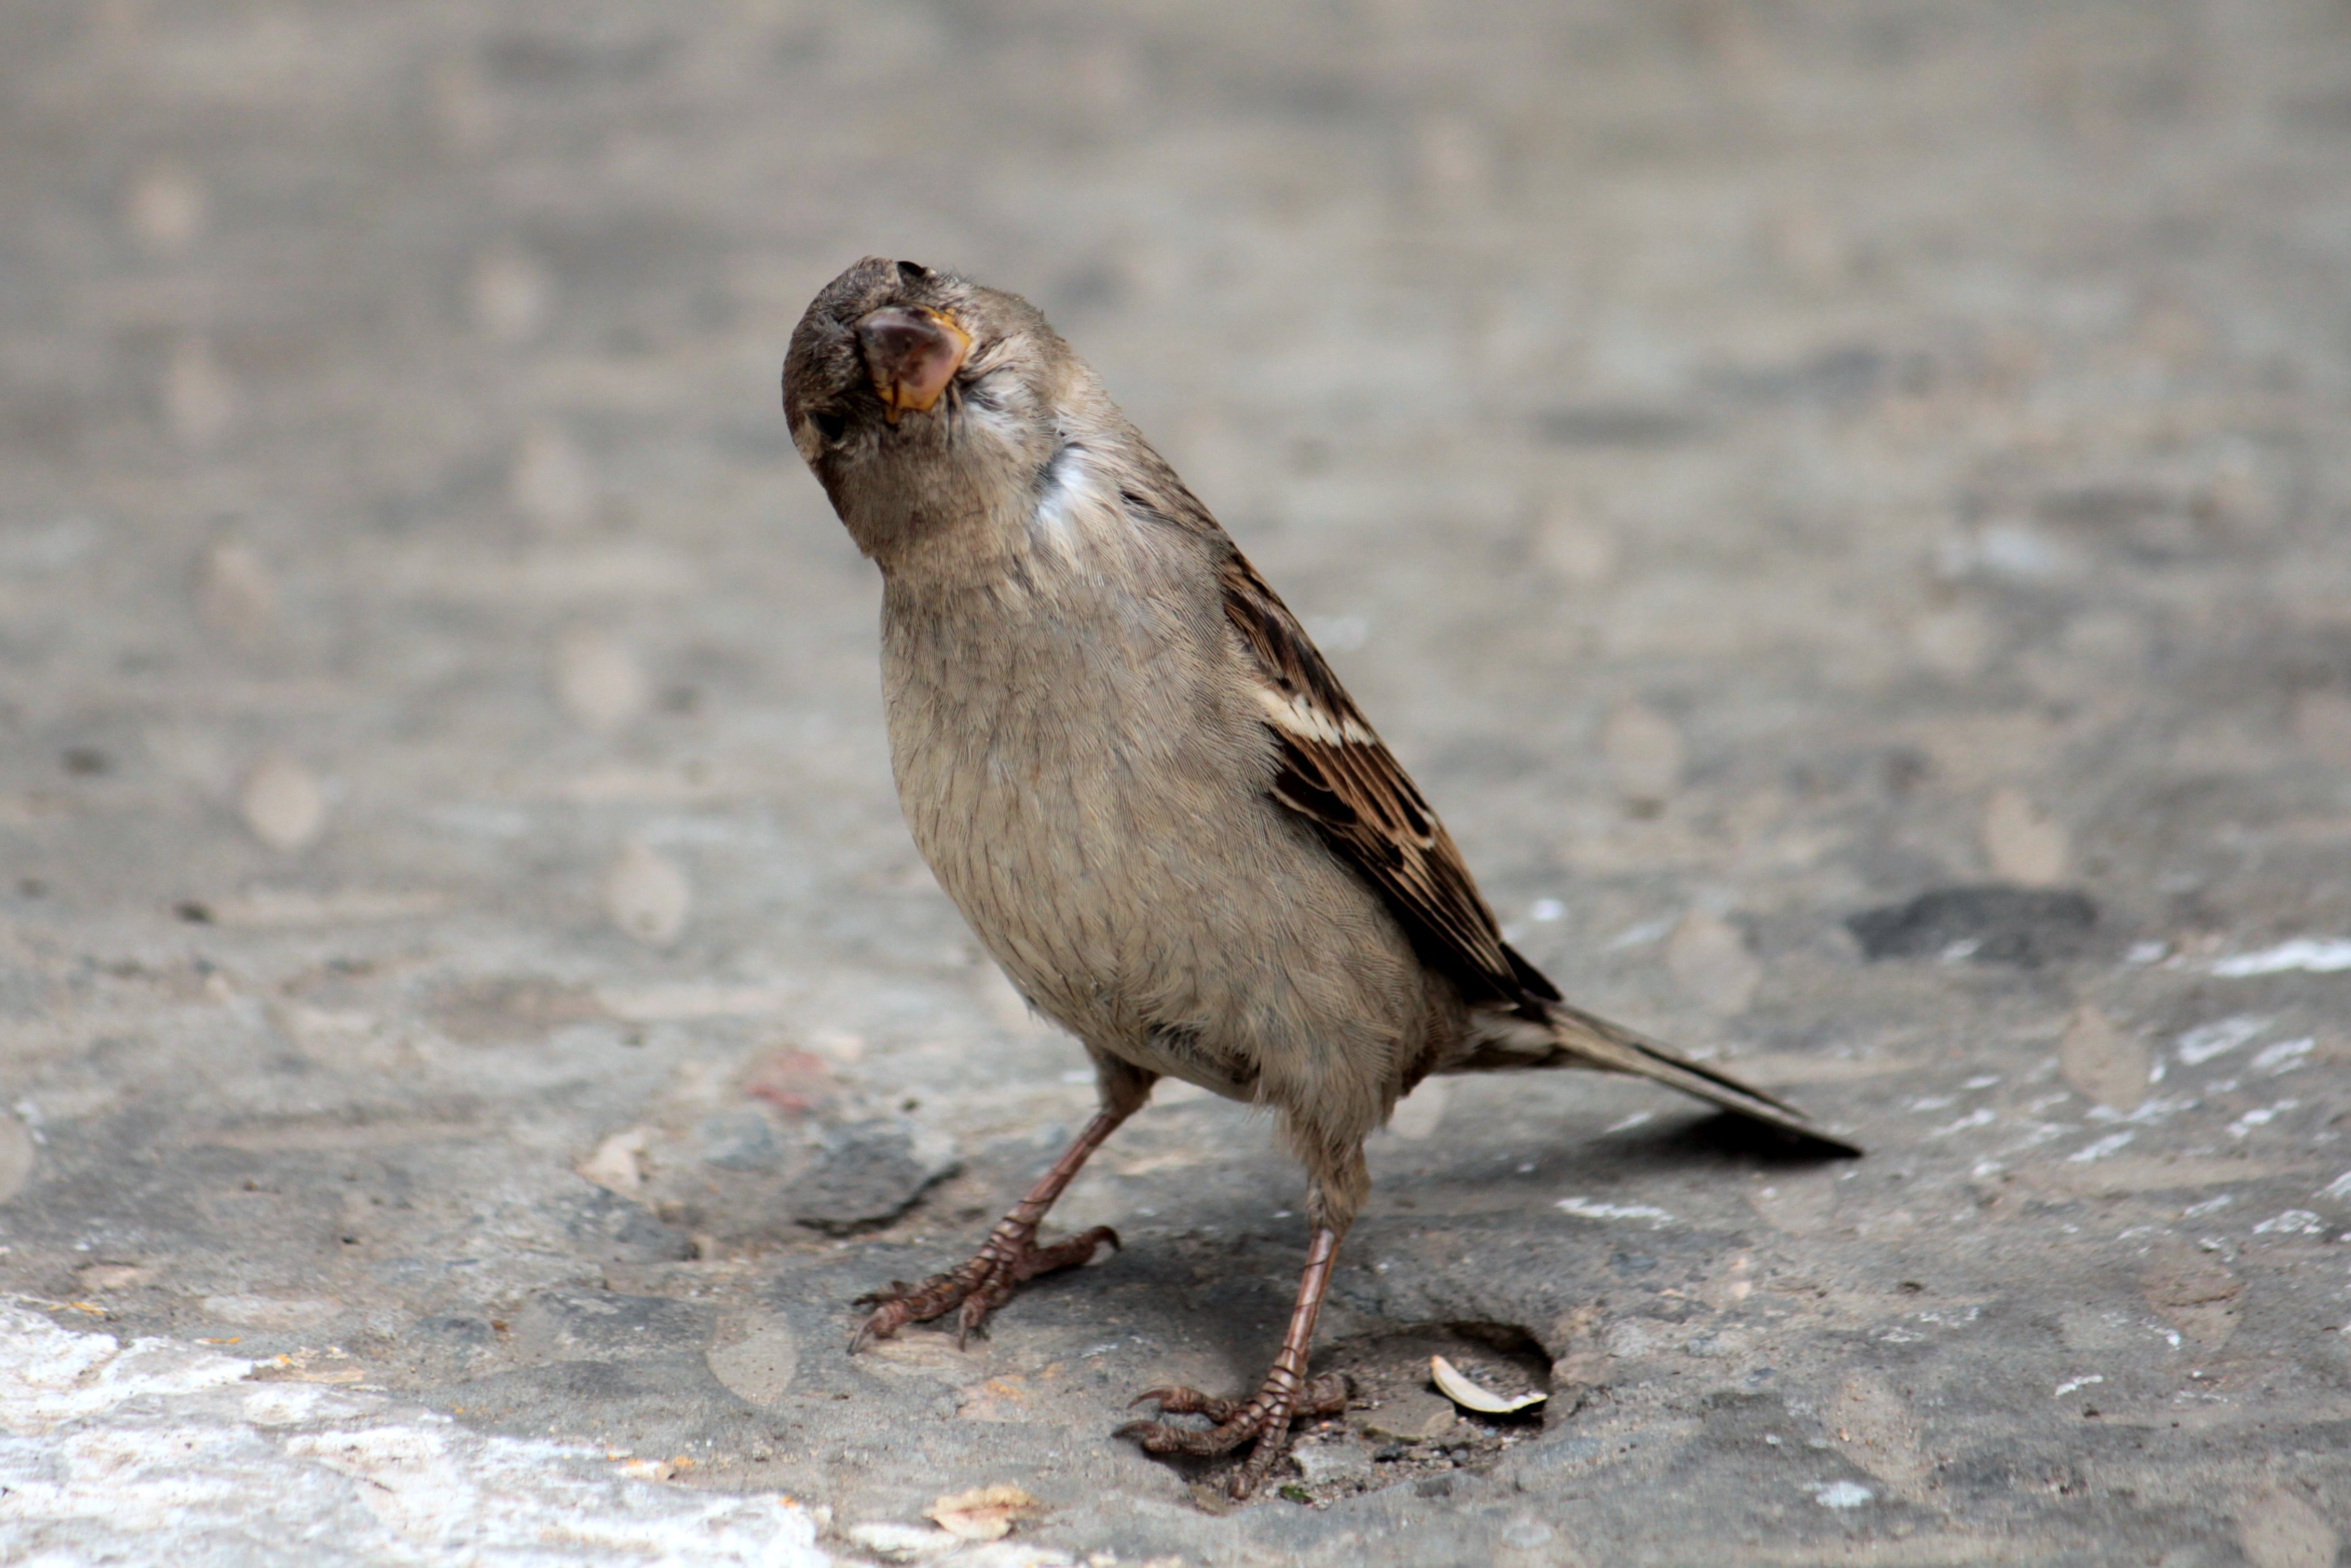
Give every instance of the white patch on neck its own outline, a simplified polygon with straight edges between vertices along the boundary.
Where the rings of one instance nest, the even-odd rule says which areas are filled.
[[[1066,557],[1072,555],[1086,528],[1080,513],[1108,505],[1082,446],[1071,442],[1060,447],[1049,466],[1047,482],[1030,515],[1029,535],[1033,543]]]

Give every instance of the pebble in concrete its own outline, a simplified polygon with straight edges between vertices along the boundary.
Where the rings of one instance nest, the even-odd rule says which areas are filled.
[[[327,799],[317,776],[298,759],[280,751],[266,756],[246,776],[237,799],[240,814],[253,834],[270,848],[287,853],[298,852],[314,842],[325,827]]]
[[[949,1142],[902,1121],[887,1120],[850,1124],[832,1130],[814,1161],[794,1184],[790,1194],[791,1216],[797,1222],[831,1234],[845,1235],[885,1225],[911,1207],[929,1187],[953,1175],[960,1166]]]
[[[468,303],[474,326],[488,340],[507,347],[523,345],[539,335],[549,321],[554,304],[554,287],[545,269],[519,247],[504,244],[486,251],[475,264],[469,281]]]
[[[580,626],[569,631],[557,644],[553,674],[555,691],[564,712],[586,727],[600,731],[613,730],[639,714],[646,705],[647,683],[643,665],[631,647],[616,635]]]
[[[2096,1103],[2121,1113],[2135,1110],[2147,1096],[2152,1063],[2144,1040],[2120,1030],[2094,1005],[2077,1009],[2068,1022],[2059,1045],[2059,1061],[2065,1082]]]
[[[1749,950],[1743,934],[1728,921],[1705,910],[1692,910],[1676,926],[1667,941],[1667,964],[1676,978],[1708,1011],[1722,1017],[1733,1017],[1747,1009],[1763,978],[1762,967]]]
[[[1994,875],[2002,881],[2027,886],[2053,886],[2066,878],[2070,858],[2068,835],[2062,825],[2036,808],[2022,789],[2005,786],[1993,793],[1987,804],[1980,831],[1980,841]]]
[[[1619,545],[1613,530],[1588,517],[1583,508],[1563,500],[1556,500],[1546,509],[1537,528],[1535,549],[1539,561],[1563,582],[1578,588],[1593,588],[1606,583],[1617,570]]]
[[[1639,703],[1626,703],[1611,713],[1602,731],[1601,745],[1615,789],[1631,804],[1652,809],[1671,797],[1680,782],[1685,763],[1685,746],[1679,730],[1667,718]]]
[[[142,247],[157,256],[175,256],[187,250],[205,231],[209,203],[203,184],[191,172],[174,161],[162,160],[148,166],[125,193],[122,213],[125,228]]]
[[[669,858],[640,841],[625,845],[608,869],[603,884],[604,909],[613,924],[629,935],[653,946],[664,946],[674,942],[682,933],[692,906],[691,887],[684,872]]]
[[[597,500],[595,483],[584,455],[561,426],[551,423],[534,425],[517,444],[509,469],[508,495],[513,507],[528,521],[547,533],[560,534],[577,529],[593,516]]]
[[[198,612],[205,625],[237,645],[250,646],[258,643],[270,629],[278,611],[279,591],[276,576],[261,555],[248,545],[231,538],[219,540],[205,552],[199,569],[196,589]]]
[[[181,340],[172,351],[164,368],[161,399],[168,429],[182,445],[192,452],[205,453],[222,444],[239,418],[242,401],[236,385],[219,358],[209,336],[192,335]]]

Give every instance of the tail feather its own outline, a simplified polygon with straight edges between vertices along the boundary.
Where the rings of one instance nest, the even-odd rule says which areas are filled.
[[[1466,1071],[1578,1065],[1651,1079],[1758,1123],[1853,1156],[1865,1152],[1856,1145],[1830,1132],[1796,1106],[1635,1031],[1561,1002],[1546,1003],[1548,1040],[1530,1052],[1531,1029],[1523,1023],[1495,1039],[1460,1065]]]

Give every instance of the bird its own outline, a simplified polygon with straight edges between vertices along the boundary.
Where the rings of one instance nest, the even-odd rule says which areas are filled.
[[[1118,1428],[1152,1455],[1245,1456],[1226,1479],[1233,1499],[1249,1497],[1286,1452],[1294,1421],[1344,1411],[1344,1378],[1308,1375],[1315,1322],[1342,1243],[1371,1187],[1364,1142],[1429,1074],[1576,1066],[1640,1075],[1838,1155],[1860,1150],[1789,1103],[1571,1003],[1506,938],[1447,829],[1278,595],[1039,309],[1019,296],[911,261],[868,256],[822,287],[792,331],[781,381],[789,432],[849,535],[882,574],[881,666],[893,775],[912,839],[981,944],[1029,1004],[1077,1037],[1095,1070],[1100,1108],[1069,1147],[959,1268],[866,1295],[851,1349],[953,1312],[967,1336],[1028,1281],[1119,1245],[1108,1226],[1044,1243],[1040,1222],[1078,1170],[1165,1076],[1265,1109],[1306,1174],[1309,1248],[1280,1348],[1258,1388],[1242,1400],[1168,1385],[1141,1395],[1158,1413]]]

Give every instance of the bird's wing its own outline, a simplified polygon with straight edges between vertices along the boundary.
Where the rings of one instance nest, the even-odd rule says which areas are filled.
[[[1544,1028],[1543,1036],[1515,1050],[1480,1048],[1459,1070],[1571,1063],[1650,1078],[1767,1125],[1850,1155],[1861,1151],[1794,1106],[1654,1040],[1565,1004],[1554,986],[1505,942],[1451,838],[1402,767],[1373,731],[1285,605],[1236,549],[1223,562],[1222,581],[1226,616],[1254,657],[1265,721],[1279,744],[1274,798],[1314,824],[1327,844],[1377,888],[1426,963],[1453,979],[1473,1004],[1497,1005]]]
[[[1276,799],[1313,823],[1330,847],[1370,882],[1405,926],[1425,960],[1454,980],[1472,1001],[1499,1002],[1541,1018],[1542,1002],[1559,1000],[1557,989],[1507,944],[1449,835],[1404,769],[1369,726],[1287,607],[1237,549],[1221,567],[1226,617],[1254,658],[1264,721],[1279,743],[1279,768],[1271,789]]]

